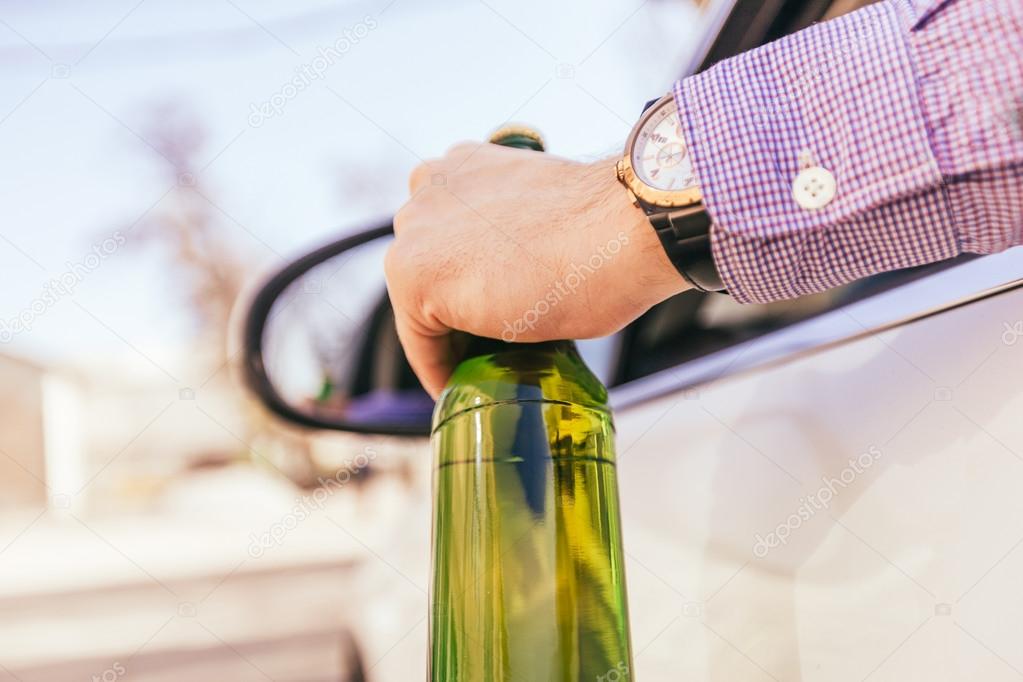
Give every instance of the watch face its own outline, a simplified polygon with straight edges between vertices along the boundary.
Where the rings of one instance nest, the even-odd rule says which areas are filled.
[[[682,131],[675,103],[671,97],[666,97],[647,111],[638,130],[630,153],[632,166],[639,180],[650,187],[661,191],[681,191],[695,186],[697,181]]]

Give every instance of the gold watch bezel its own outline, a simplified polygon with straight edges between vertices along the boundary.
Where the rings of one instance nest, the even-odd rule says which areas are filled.
[[[633,128],[626,142],[623,156],[616,164],[616,172],[619,180],[630,192],[636,202],[663,208],[681,208],[701,203],[703,198],[699,186],[681,190],[661,190],[649,186],[638,177],[631,163],[632,152],[638,135],[648,120],[669,100],[674,101],[672,93],[668,93],[647,109]]]

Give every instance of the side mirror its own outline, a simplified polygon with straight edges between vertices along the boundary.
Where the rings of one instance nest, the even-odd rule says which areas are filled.
[[[378,435],[427,436],[430,432],[433,402],[411,370],[398,339],[385,284],[383,262],[387,246],[394,237],[390,221],[320,247],[285,265],[264,282],[251,298],[241,320],[242,370],[245,382],[270,411],[289,422],[308,427]],[[611,402],[617,407],[643,399],[646,393],[622,389],[636,380],[743,341],[750,333],[745,322],[707,327],[700,318],[714,297],[689,290],[660,304],[614,336],[579,342],[579,349],[587,363],[611,391]],[[761,331],[765,325],[753,319],[752,327]]]
[[[383,276],[383,257],[394,232],[389,222],[323,246],[284,266],[266,281],[252,299],[242,323],[243,374],[247,385],[273,413],[291,422],[311,427],[362,433],[420,436],[429,434],[433,402],[411,371],[397,338]]]

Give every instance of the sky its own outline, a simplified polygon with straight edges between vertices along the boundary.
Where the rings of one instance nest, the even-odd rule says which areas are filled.
[[[304,250],[393,213],[403,202],[409,170],[462,139],[481,139],[508,119],[531,124],[544,132],[550,152],[580,160],[617,154],[643,103],[666,92],[690,58],[706,21],[690,2],[669,0],[622,3],[598,0],[552,2],[497,0],[299,2],[130,0],[87,3],[0,3],[0,273],[0,350],[50,365],[110,366],[137,373],[186,366],[193,324],[169,258],[141,243],[133,226],[174,206],[176,194],[197,180],[216,209],[218,229],[242,257],[253,280]],[[177,178],[154,140],[170,113],[195,121],[204,131],[198,178]],[[5,336],[3,326],[20,317],[30,323]]]

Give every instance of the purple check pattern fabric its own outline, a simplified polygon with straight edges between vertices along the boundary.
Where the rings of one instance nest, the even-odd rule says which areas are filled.
[[[816,292],[876,273],[948,259],[962,252],[992,253],[1023,243],[1023,0],[886,0],[722,62],[675,84],[674,93],[713,226],[712,245],[715,262],[731,295],[740,302],[767,302]],[[803,168],[827,168],[838,182],[834,198],[823,208],[805,209],[794,197],[793,182]]]

